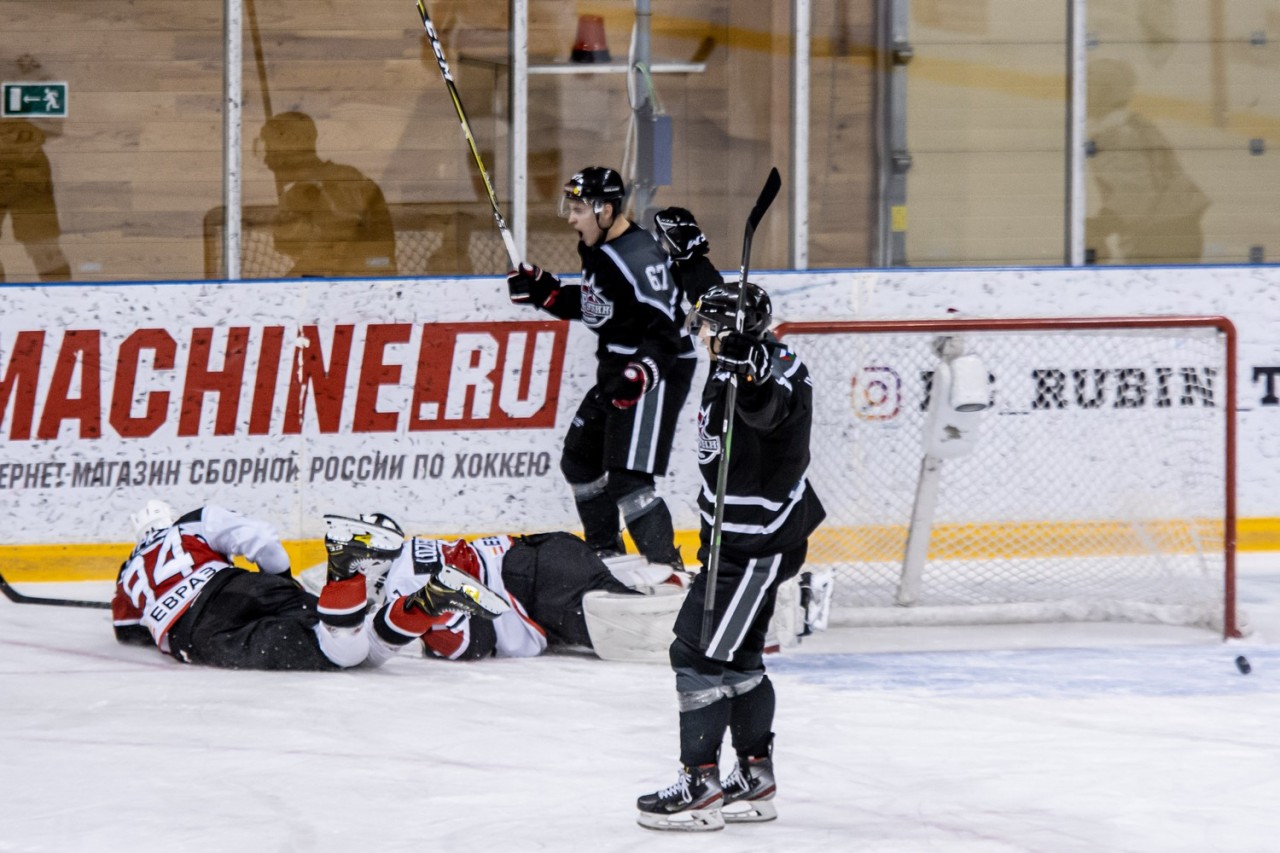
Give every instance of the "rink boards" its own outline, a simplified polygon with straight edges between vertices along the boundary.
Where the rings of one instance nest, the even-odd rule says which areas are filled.
[[[318,561],[322,513],[378,510],[394,515],[411,531],[444,535],[574,528],[577,516],[558,467],[561,437],[582,394],[593,380],[595,338],[581,327],[509,305],[501,278],[315,281],[192,282],[10,287],[0,332],[0,499],[10,522],[0,539],[0,566],[29,580],[111,576],[121,559],[128,514],[147,499],[160,496],[182,509],[214,501],[271,519],[304,566]],[[838,319],[974,317],[1222,314],[1239,328],[1239,497],[1242,548],[1280,549],[1280,475],[1270,460],[1280,401],[1274,382],[1280,371],[1280,343],[1273,342],[1280,274],[1272,267],[1190,268],[852,271],[753,275],[771,292],[777,317],[791,322]],[[694,403],[691,399],[673,450],[673,470],[659,484],[671,507],[687,554],[697,538]]]

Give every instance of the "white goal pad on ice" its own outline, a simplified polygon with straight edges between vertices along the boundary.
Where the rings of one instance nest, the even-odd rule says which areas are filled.
[[[1228,319],[1217,317],[1117,318],[810,323],[784,324],[777,330],[808,365],[815,386],[811,478],[829,513],[811,541],[808,564],[836,570],[833,624],[938,624],[1070,620],[1123,620],[1201,625],[1237,635],[1234,601],[1235,332]]]

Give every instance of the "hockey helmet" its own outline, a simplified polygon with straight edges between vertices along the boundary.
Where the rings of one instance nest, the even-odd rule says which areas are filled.
[[[610,202],[615,203],[615,215],[621,208],[622,202],[626,195],[626,186],[620,174],[611,168],[595,166],[585,168],[571,177],[565,184],[560,209],[562,217],[568,213],[568,202],[572,200],[581,200],[591,202],[597,215],[603,212],[603,204]]]
[[[135,541],[139,543],[155,532],[170,527],[175,523],[177,516],[172,506],[161,500],[151,499],[144,506],[130,515],[130,522],[133,529]]]
[[[701,296],[690,315],[690,330],[696,332],[705,326],[712,335],[734,330],[738,306],[739,282],[726,282],[711,287]],[[769,328],[772,321],[772,306],[768,295],[764,289],[755,283],[748,282],[743,307],[742,332],[756,338],[761,338]]]
[[[709,245],[693,214],[686,209],[672,206],[663,209],[654,214],[654,222],[665,248],[673,260],[680,261],[688,260],[696,255],[706,255],[709,251]]]

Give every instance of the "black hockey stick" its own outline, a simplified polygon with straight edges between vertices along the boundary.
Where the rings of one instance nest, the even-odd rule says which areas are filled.
[[[736,375],[731,375],[726,391],[721,435],[722,447],[718,470],[712,532],[707,569],[707,582],[702,619],[700,642],[704,651],[709,648],[714,618],[715,596],[720,557],[725,499],[738,387]],[[748,281],[750,253],[754,232],[781,188],[780,174],[775,166],[770,172],[746,223],[743,244],[735,319],[735,330],[741,332],[743,327],[745,302]]]
[[[245,0],[244,7],[247,16],[265,118],[268,122],[273,116],[273,111],[261,35],[257,20],[255,4],[254,0]],[[277,194],[276,198],[279,204],[283,196],[284,181],[278,173],[273,173]]]
[[[498,200],[478,149],[458,91],[454,81],[440,41],[426,9],[425,0],[417,0],[417,7],[427,35],[431,42],[435,56],[447,89],[452,100],[465,137],[492,207],[495,221],[505,245],[513,269],[519,268],[520,260],[514,240],[507,227],[501,212]]]
[[[11,601],[17,604],[32,604],[86,608],[103,609],[111,609],[111,603],[109,602],[29,596],[15,590],[0,573],[0,591]]]

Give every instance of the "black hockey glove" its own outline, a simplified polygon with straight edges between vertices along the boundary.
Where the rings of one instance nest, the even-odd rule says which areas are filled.
[[[768,349],[763,342],[743,333],[731,331],[725,333],[719,338],[718,363],[724,369],[741,377],[748,383],[761,383],[767,380],[771,373],[771,358]]]
[[[663,244],[671,258],[677,262],[689,260],[698,255],[706,255],[709,251],[709,244],[693,216],[688,210],[678,207],[668,207],[654,214],[654,221]]]
[[[605,380],[600,386],[601,393],[612,405],[620,409],[627,409],[637,404],[642,396],[659,382],[659,373],[656,363],[648,357],[642,357],[636,361],[628,362],[621,372]]]
[[[560,288],[560,281],[554,276],[533,265],[521,263],[517,269],[508,273],[507,281],[511,302],[518,304],[530,304],[540,307],[546,307],[554,302]]]

